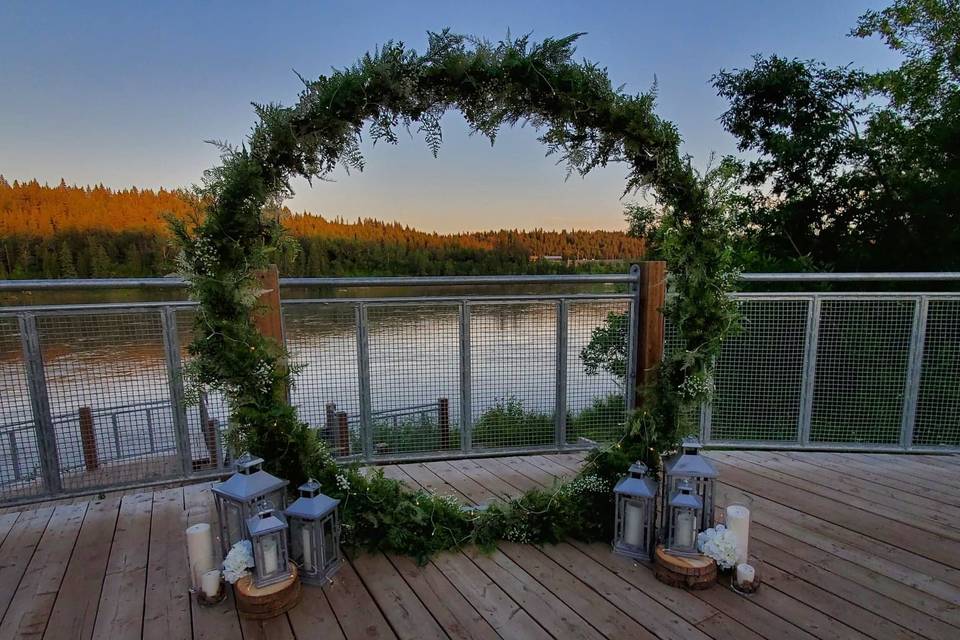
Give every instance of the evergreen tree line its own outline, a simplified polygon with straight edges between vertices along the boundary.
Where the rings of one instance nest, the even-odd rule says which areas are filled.
[[[341,218],[328,219],[308,213],[294,214],[284,208],[279,214],[300,250],[285,252],[279,259],[282,274],[290,276],[421,275],[468,275],[521,273],[555,273],[576,270],[621,270],[644,254],[644,241],[619,231],[530,231],[508,230],[442,235],[368,218],[349,222]],[[87,187],[42,185],[35,181],[9,183],[0,175],[0,279],[130,277],[161,276],[176,271],[176,255],[171,245],[164,214],[188,219],[196,205],[190,194],[176,191],[140,189],[112,190],[103,186]],[[543,256],[559,256],[561,261],[545,260]]]

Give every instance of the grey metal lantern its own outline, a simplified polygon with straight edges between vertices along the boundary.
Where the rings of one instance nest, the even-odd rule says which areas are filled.
[[[324,584],[339,568],[342,561],[339,548],[340,530],[338,506],[340,501],[321,493],[319,483],[312,479],[298,488],[300,495],[285,511],[290,528],[291,546],[291,557],[300,567],[300,577],[305,583]]]
[[[657,482],[647,475],[648,469],[646,465],[638,461],[629,468],[628,475],[620,480],[614,488],[616,503],[614,551],[620,554],[639,559],[649,559],[653,548],[656,513]]]
[[[698,530],[704,530],[714,525],[714,505],[715,481],[719,474],[710,460],[700,454],[701,444],[698,438],[689,435],[683,439],[679,452],[664,463],[664,490],[662,494],[662,513],[666,513],[668,500],[678,492],[680,483],[685,480],[690,484],[693,494],[700,498],[702,505]]]
[[[664,547],[667,552],[676,555],[698,555],[697,544],[697,536],[700,530],[698,526],[704,506],[699,496],[694,493],[694,487],[688,479],[684,478],[679,481],[677,490],[669,499],[667,509],[664,513],[665,534],[664,539]]]
[[[246,537],[246,522],[258,512],[258,504],[265,500],[282,510],[286,505],[286,488],[288,481],[275,477],[262,469],[263,460],[246,453],[235,460],[236,473],[223,482],[215,484],[212,488],[214,495],[220,530],[221,546],[225,557],[233,545]]]
[[[287,541],[288,526],[281,513],[276,512],[268,502],[262,502],[256,514],[245,521],[252,546],[254,558],[253,581],[255,586],[262,587],[280,582],[289,578],[292,574],[290,567]]]

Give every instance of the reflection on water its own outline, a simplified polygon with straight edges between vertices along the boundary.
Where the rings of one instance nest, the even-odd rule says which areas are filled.
[[[126,457],[172,449],[174,442],[170,396],[159,311],[128,314],[38,315],[37,320],[45,365],[48,398],[56,426],[61,466],[72,469],[85,463],[80,417],[81,408],[91,409],[97,450],[101,457]],[[395,304],[372,305],[367,308],[371,410],[375,413],[448,400],[450,425],[461,425],[460,373],[462,369],[458,304],[427,303],[415,306]],[[548,302],[470,305],[470,368],[473,423],[492,407],[513,398],[527,411],[553,414],[556,401],[556,303]],[[349,415],[352,426],[361,407],[355,308],[351,303],[315,304],[285,305],[284,322],[292,362],[301,368],[291,395],[305,420],[317,427],[325,425],[328,402]],[[0,318],[0,484],[11,481],[15,456],[21,477],[37,465],[36,445],[16,318]],[[595,398],[619,392],[617,381],[605,374],[587,376],[577,354],[610,311],[623,312],[626,304],[618,300],[570,304],[567,362],[568,410],[576,412],[590,405]],[[187,412],[194,458],[207,456],[198,410]],[[227,410],[213,401],[210,415],[225,420]],[[188,325],[189,310],[177,313],[179,324]],[[180,326],[181,342],[187,342],[187,327]],[[54,292],[42,292],[37,298],[49,298]],[[154,408],[128,411],[141,405]]]

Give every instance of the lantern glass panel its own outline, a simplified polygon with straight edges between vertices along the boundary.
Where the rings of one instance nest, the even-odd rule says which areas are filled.
[[[337,546],[335,532],[335,517],[330,517],[323,521],[323,561],[325,570],[331,568],[337,561],[339,552]]]
[[[676,509],[674,515],[674,538],[672,547],[676,550],[681,551],[691,551],[695,548],[697,532],[697,518],[696,514],[693,510],[685,509]]]
[[[226,529],[225,533],[227,537],[226,544],[228,549],[241,540],[245,538],[243,525],[244,517],[238,504],[221,499],[225,515]]]

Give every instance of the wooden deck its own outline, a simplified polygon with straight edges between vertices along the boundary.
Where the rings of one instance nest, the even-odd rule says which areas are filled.
[[[443,554],[421,568],[407,558],[368,554],[352,558],[327,588],[306,587],[304,601],[286,616],[259,624],[238,617],[232,598],[213,608],[200,607],[188,596],[183,529],[191,523],[213,520],[211,495],[206,484],[43,505],[0,515],[0,640],[7,638],[275,638],[671,638],[689,640],[732,639],[960,639],[960,456],[935,457],[820,453],[714,452],[724,486],[755,495],[752,550],[763,559],[765,585],[752,597],[742,597],[719,585],[700,593],[681,592],[658,583],[648,568],[611,554],[607,544],[566,543],[541,549],[503,542],[491,556],[470,551]],[[551,484],[576,472],[581,460],[573,454],[427,463],[386,467],[386,474],[410,484],[475,502]]]

